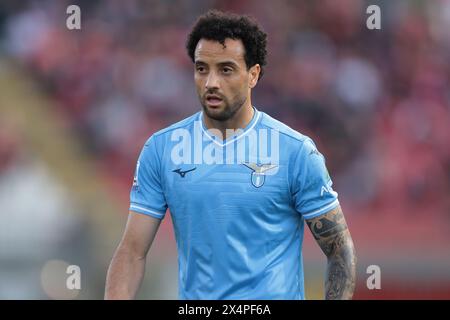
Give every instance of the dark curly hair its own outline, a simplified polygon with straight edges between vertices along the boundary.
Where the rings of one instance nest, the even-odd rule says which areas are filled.
[[[226,38],[237,39],[241,40],[245,49],[245,54],[244,58],[248,69],[258,63],[261,67],[259,78],[261,78],[264,72],[263,68],[266,64],[266,57],[267,53],[266,49],[267,39],[267,35],[252,17],[245,15],[239,15],[231,13],[226,13],[216,10],[211,10],[199,17],[187,39],[186,46],[187,51],[190,58],[194,63],[194,53],[198,42],[202,39],[219,41],[223,46]]]

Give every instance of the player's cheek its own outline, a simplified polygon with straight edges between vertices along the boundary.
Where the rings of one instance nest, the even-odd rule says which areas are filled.
[[[204,87],[205,83],[205,78],[200,75],[197,74],[197,72],[194,76],[194,79],[197,91],[201,92]]]

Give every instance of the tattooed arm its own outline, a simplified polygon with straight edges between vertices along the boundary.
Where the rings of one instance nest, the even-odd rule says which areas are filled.
[[[325,299],[330,300],[351,299],[355,288],[356,268],[356,259],[354,245],[341,208],[339,206],[325,214],[306,221],[315,239],[327,257],[327,267],[325,283]]]

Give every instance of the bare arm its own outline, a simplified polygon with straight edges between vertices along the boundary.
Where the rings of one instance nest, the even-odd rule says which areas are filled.
[[[327,257],[327,267],[325,283],[325,299],[330,300],[351,299],[355,288],[356,272],[356,257],[353,242],[340,206],[321,216],[306,221],[315,239]]]
[[[148,216],[130,211],[124,234],[116,250],[109,267],[107,275],[105,293],[105,299],[134,299],[144,276],[146,256],[159,227],[161,220]]]

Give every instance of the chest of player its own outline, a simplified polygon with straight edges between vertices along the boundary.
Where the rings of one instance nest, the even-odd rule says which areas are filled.
[[[280,203],[287,204],[290,200],[289,190],[286,167],[282,165],[260,164],[249,162],[239,164],[224,164],[176,165],[168,166],[165,170],[163,188],[169,208],[189,206],[206,207],[211,208],[229,206],[241,206],[248,207],[272,206],[276,207]]]

